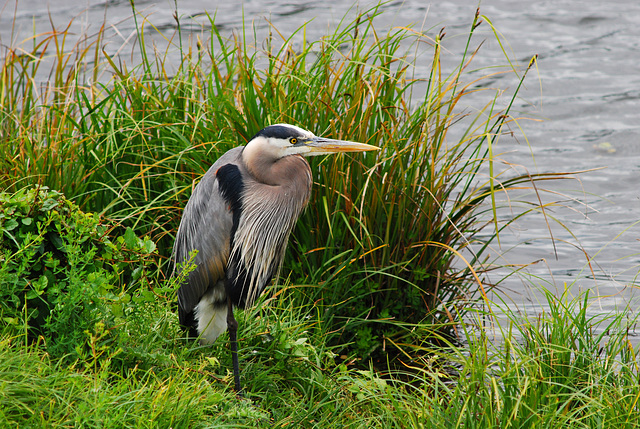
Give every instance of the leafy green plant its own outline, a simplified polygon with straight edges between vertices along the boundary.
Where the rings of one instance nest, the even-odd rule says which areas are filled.
[[[82,212],[59,192],[43,187],[23,188],[14,194],[0,193],[0,315],[4,323],[14,327],[16,332],[25,330],[28,337],[34,340],[42,337],[51,356],[73,358],[82,354],[85,346],[91,345],[96,356],[96,337],[101,344],[110,340],[115,318],[124,312],[124,306],[131,300],[131,291],[147,282],[146,275],[153,261],[154,243],[147,239],[141,240],[128,228],[122,236],[111,239],[109,225],[103,224],[95,214]]]

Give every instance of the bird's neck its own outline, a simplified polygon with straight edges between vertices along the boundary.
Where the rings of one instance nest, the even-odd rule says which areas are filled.
[[[311,175],[310,168],[306,160],[301,155],[292,155],[281,157],[274,157],[273,153],[265,150],[259,145],[254,145],[248,144],[244,149],[242,153],[242,160],[246,169],[257,182],[273,186],[281,186],[286,187],[293,186],[305,188],[311,184]]]
[[[260,145],[252,144],[248,144],[243,150],[241,155],[243,164],[251,176],[258,182],[275,186],[279,185],[277,177],[273,175],[271,171],[277,159],[264,150]]]

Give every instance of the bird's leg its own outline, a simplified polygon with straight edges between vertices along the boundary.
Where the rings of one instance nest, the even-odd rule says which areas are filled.
[[[237,333],[238,323],[234,317],[233,311],[233,307],[232,302],[230,297],[227,297],[228,305],[227,322],[227,326],[229,333],[231,352],[232,356],[234,380],[235,388],[237,394],[242,394],[241,389],[239,373],[239,365],[238,354]]]

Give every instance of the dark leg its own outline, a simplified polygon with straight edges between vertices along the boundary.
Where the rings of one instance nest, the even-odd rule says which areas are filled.
[[[230,298],[227,298],[228,304],[227,322],[229,334],[233,365],[233,369],[235,388],[237,394],[242,394],[241,389],[239,373],[239,368],[237,336],[237,332],[238,324],[233,314],[233,308],[232,303]]]

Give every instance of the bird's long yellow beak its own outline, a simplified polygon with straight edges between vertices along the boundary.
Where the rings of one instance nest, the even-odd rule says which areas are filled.
[[[321,137],[314,137],[302,143],[308,148],[308,152],[305,153],[306,156],[327,154],[343,152],[356,152],[380,150],[380,148],[372,145],[356,142],[330,139]]]

